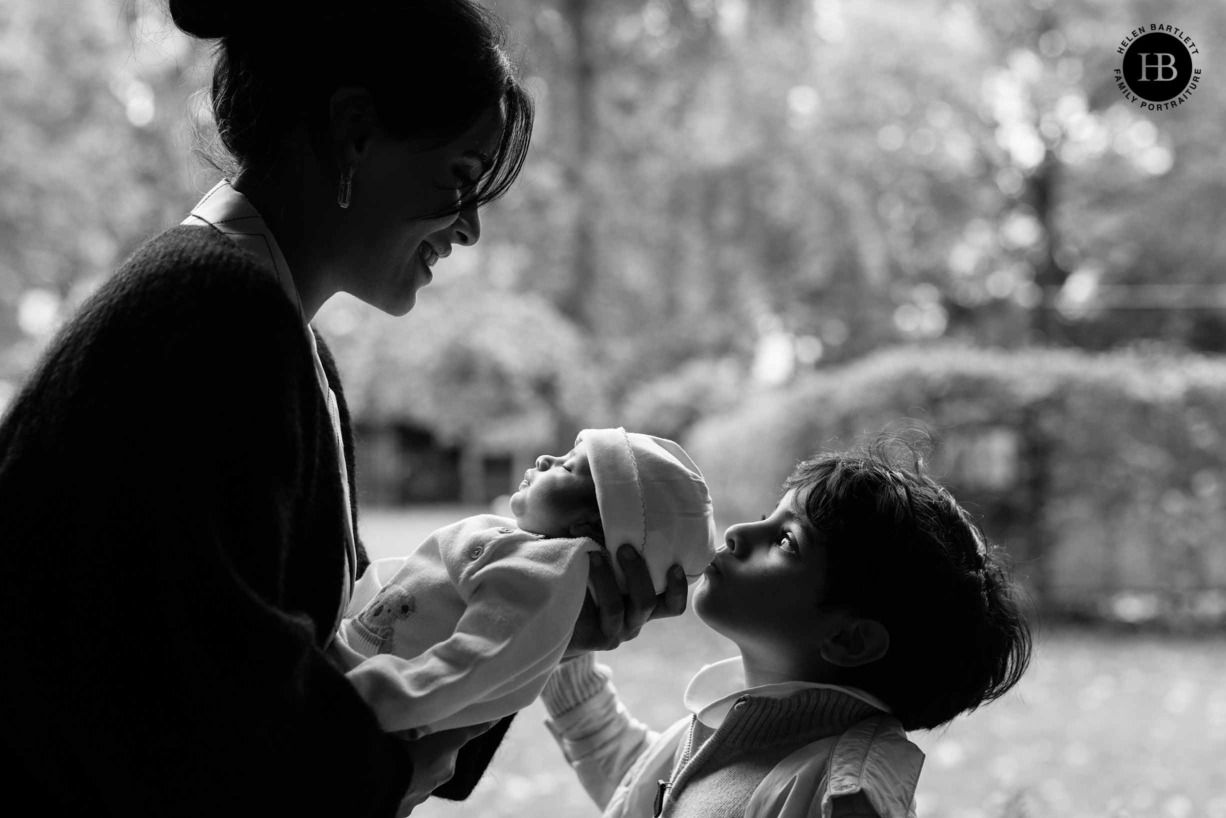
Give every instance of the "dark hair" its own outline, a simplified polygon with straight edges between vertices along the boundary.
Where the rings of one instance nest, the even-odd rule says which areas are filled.
[[[325,145],[331,95],[342,86],[362,87],[371,94],[379,124],[396,137],[445,143],[465,132],[485,113],[501,102],[505,113],[504,129],[491,166],[466,202],[483,206],[504,194],[516,178],[525,160],[533,122],[533,105],[505,52],[507,32],[497,15],[471,0],[356,0],[351,4],[302,4],[279,0],[245,4],[239,0],[168,0],[175,25],[195,38],[217,39],[211,105],[221,141],[243,171],[264,174],[274,166],[287,133],[304,123],[318,145]]]
[[[849,671],[846,681],[884,699],[907,729],[933,728],[1004,694],[1019,681],[1030,661],[1032,640],[1017,588],[1011,583],[1001,549],[988,543],[970,517],[949,492],[925,473],[922,441],[884,433],[848,452],[823,454],[799,464],[783,487],[797,490],[797,498],[809,523],[826,536],[827,575],[823,609],[844,609],[882,623],[890,635],[889,649],[883,659]]]

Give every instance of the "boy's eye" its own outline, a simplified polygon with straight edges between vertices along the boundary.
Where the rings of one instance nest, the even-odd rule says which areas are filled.
[[[799,550],[795,541],[790,533],[786,532],[781,535],[777,541],[777,545],[786,552],[794,554],[799,554]]]

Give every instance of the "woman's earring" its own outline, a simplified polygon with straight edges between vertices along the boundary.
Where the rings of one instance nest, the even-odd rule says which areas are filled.
[[[350,206],[352,195],[352,182],[354,170],[352,165],[341,172],[337,201],[340,208],[346,209]]]

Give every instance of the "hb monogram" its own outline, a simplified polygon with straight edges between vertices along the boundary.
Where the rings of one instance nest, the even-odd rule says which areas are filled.
[[[1178,70],[1175,65],[1176,61],[1175,55],[1171,53],[1140,53],[1141,63],[1141,73],[1138,81],[1158,81],[1165,82],[1175,80],[1178,76]],[[1149,68],[1156,68],[1157,76],[1151,79],[1148,75]],[[1150,62],[1149,57],[1157,58],[1154,62]],[[1169,68],[1170,75],[1165,75]]]

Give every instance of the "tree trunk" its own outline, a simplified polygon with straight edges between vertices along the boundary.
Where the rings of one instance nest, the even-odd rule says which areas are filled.
[[[596,209],[595,192],[590,170],[595,164],[594,148],[597,123],[597,68],[592,37],[594,5],[590,0],[566,0],[561,8],[573,36],[573,110],[572,131],[566,163],[568,181],[575,195],[576,206],[572,224],[572,248],[569,284],[563,291],[559,306],[582,330],[592,329],[592,297],[596,284],[598,267],[595,218]]]
[[[1067,342],[1067,336],[1056,308],[1057,295],[1069,277],[1070,271],[1063,268],[1057,258],[1059,232],[1056,221],[1057,189],[1060,179],[1060,162],[1049,146],[1044,159],[1029,180],[1028,198],[1042,230],[1043,244],[1035,263],[1035,284],[1040,287],[1042,295],[1040,303],[1032,312],[1032,336],[1036,341],[1050,345],[1058,345]]]

